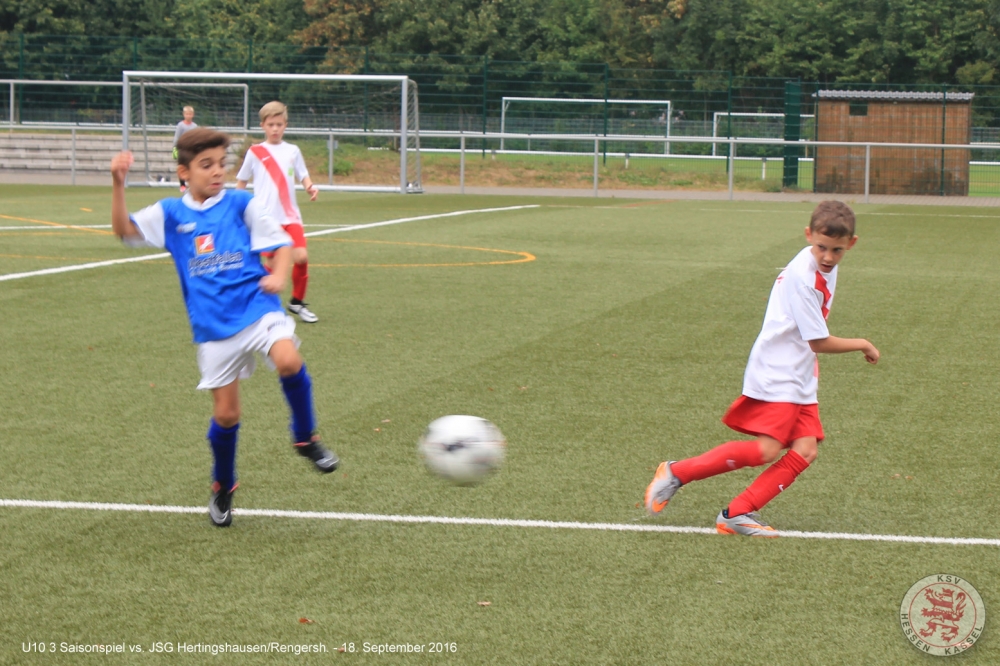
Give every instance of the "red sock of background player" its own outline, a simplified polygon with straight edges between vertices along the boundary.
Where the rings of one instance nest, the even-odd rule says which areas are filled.
[[[794,451],[789,450],[783,457],[768,468],[742,493],[729,504],[727,516],[732,517],[759,510],[781,492],[787,489],[794,481],[809,465],[801,455]]]
[[[759,443],[755,440],[729,441],[698,456],[670,464],[671,471],[682,484],[711,477],[719,474],[749,466],[758,466],[763,464]]]
[[[298,264],[294,264],[292,272],[292,283],[293,287],[292,296],[293,300],[302,301],[305,296],[308,279],[308,262]]]

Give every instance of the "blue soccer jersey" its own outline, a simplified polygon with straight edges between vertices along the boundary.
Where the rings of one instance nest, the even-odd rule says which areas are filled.
[[[172,255],[180,281],[181,288],[196,343],[220,340],[233,336],[269,312],[284,311],[279,296],[261,291],[258,281],[268,274],[260,262],[260,253],[291,244],[290,238],[246,191],[224,191],[200,204],[187,194],[182,198],[164,199],[131,215],[131,220],[142,234],[143,240],[129,244],[165,248]]]

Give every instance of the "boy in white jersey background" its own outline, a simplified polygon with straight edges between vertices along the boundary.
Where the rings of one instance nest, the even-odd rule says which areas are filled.
[[[172,158],[177,161],[178,155],[178,150],[177,145],[180,138],[186,132],[199,127],[193,120],[195,113],[193,106],[184,106],[182,110],[183,112],[183,119],[176,124],[175,135],[173,141],[173,149]],[[182,178],[180,181],[180,192],[183,193],[186,191],[186,183]]]
[[[809,245],[797,254],[776,279],[769,298],[762,329],[753,345],[745,372],[742,394],[729,408],[722,421],[731,428],[757,439],[727,442],[691,459],[661,462],[645,494],[645,506],[650,515],[660,514],[681,485],[745,467],[758,466],[775,461],[783,449],[788,451],[720,512],[715,522],[718,533],[754,536],[777,536],[775,530],[762,521],[757,511],[786,488],[814,461],[824,434],[818,411],[817,392],[819,369],[817,353],[861,352],[869,363],[876,364],[881,353],[868,340],[831,337],[826,322],[836,287],[838,263],[856,242],[855,217],[848,205],[831,200],[818,204],[804,233]]]
[[[230,524],[232,495],[236,487],[235,456],[241,412],[239,382],[254,373],[257,353],[276,371],[291,412],[290,427],[294,449],[326,474],[337,469],[339,458],[324,447],[315,432],[311,379],[299,353],[294,321],[284,311],[279,297],[285,286],[291,258],[290,238],[254,198],[245,192],[224,190],[228,136],[210,129],[195,129],[184,134],[178,141],[178,175],[190,184],[184,197],[164,199],[131,215],[126,206],[124,181],[133,159],[130,152],[119,153],[110,164],[113,177],[112,224],[115,233],[128,245],[165,248],[173,257],[193,334],[201,377],[198,389],[211,390],[214,408],[207,435],[214,459],[213,480],[209,508],[210,521],[222,528]],[[260,253],[273,252],[271,273],[261,265]]]
[[[237,189],[245,189],[252,177],[254,185],[254,196],[259,199],[265,210],[279,222],[292,239],[292,297],[287,307],[305,323],[313,323],[319,320],[304,301],[308,280],[308,256],[301,216],[295,197],[295,180],[299,180],[312,201],[316,200],[319,190],[311,181],[299,147],[283,140],[288,118],[286,105],[276,100],[264,105],[258,113],[265,136],[265,142],[251,146],[237,175]]]

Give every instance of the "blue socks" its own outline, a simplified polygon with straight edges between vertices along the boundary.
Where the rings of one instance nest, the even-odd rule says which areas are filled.
[[[220,426],[213,418],[210,422],[207,437],[214,456],[215,464],[213,472],[214,480],[218,482],[223,489],[228,490],[236,484],[235,461],[239,423],[227,428]]]
[[[287,377],[280,377],[282,387],[291,411],[290,429],[294,439],[293,443],[309,442],[315,429],[315,420],[313,408],[312,389],[312,382],[304,363],[299,372]]]

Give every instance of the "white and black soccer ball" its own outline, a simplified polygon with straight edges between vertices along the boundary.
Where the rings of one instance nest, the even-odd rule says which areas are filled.
[[[505,455],[506,441],[498,428],[488,420],[479,417],[464,415],[449,415],[437,419],[430,423],[418,443],[419,451],[428,469],[435,474],[459,485],[474,485],[499,468]]]

